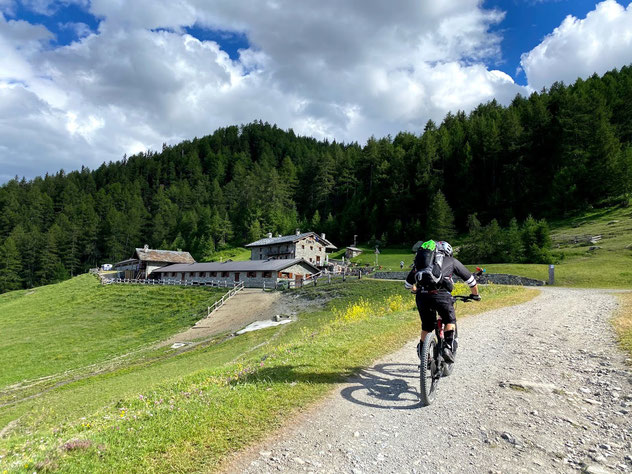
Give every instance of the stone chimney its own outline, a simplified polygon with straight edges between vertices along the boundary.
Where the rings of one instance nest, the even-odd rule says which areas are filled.
[[[267,238],[272,238],[272,234],[273,235],[270,231],[267,235]]]
[[[325,233],[321,233],[321,238],[324,240],[326,240],[326,235]]]
[[[300,235],[301,231],[300,233],[300,229],[296,229],[295,235],[298,235],[296,236]]]
[[[149,247],[146,243],[143,248],[143,249],[146,253],[149,249]]]

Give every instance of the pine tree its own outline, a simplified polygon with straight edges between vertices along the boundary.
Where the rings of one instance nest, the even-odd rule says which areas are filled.
[[[518,219],[512,218],[506,231],[505,241],[504,258],[506,263],[519,263],[523,258],[523,244],[521,239],[520,230],[517,220]]]
[[[57,224],[52,225],[45,237],[44,247],[40,256],[39,263],[39,270],[35,273],[41,284],[47,284],[60,282],[67,273],[61,261],[59,250],[59,243],[61,239],[61,230]]]
[[[15,290],[22,288],[22,281],[20,276],[22,268],[21,267],[21,261],[17,245],[12,237],[8,237],[0,247],[0,293]]]
[[[253,242],[258,240],[261,239],[262,233],[262,231],[260,223],[258,219],[255,219],[250,225],[248,231],[248,238],[249,242]]]
[[[175,239],[170,246],[171,250],[182,251],[185,247],[186,243],[184,239],[180,233],[178,233]]]
[[[321,219],[320,214],[318,210],[316,210],[311,220],[311,230],[316,232],[320,232],[319,231],[321,224]]]
[[[443,193],[439,190],[434,196],[428,209],[427,222],[427,233],[435,240],[449,240],[453,238],[455,234],[454,221],[454,217],[451,209]]]

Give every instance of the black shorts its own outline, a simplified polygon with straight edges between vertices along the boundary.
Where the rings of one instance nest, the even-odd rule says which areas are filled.
[[[437,311],[442,319],[444,325],[456,323],[456,319],[454,307],[451,294],[445,291],[440,291],[436,294],[422,293],[417,293],[416,298],[416,304],[421,319],[422,329],[424,331],[432,332],[435,328],[436,317]]]

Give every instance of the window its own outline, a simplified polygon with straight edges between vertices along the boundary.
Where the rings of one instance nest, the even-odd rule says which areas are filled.
[[[313,250],[313,246],[310,246],[310,250],[314,251]]]
[[[272,276],[272,272],[268,271],[267,272],[263,272],[263,278],[271,278]]]
[[[305,245],[300,246],[303,248],[301,249],[305,249]]]
[[[247,277],[250,278],[256,278],[257,274],[257,272],[247,272]]]
[[[220,276],[225,277],[229,277],[229,272],[222,272],[222,275]]]
[[[212,277],[216,277],[217,276],[217,272],[210,272],[210,276]]]

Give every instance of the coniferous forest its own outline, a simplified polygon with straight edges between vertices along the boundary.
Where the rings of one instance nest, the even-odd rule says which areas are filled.
[[[507,108],[493,101],[476,107],[471,113],[448,114],[440,125],[430,121],[417,133],[400,132],[396,137],[371,138],[365,145],[318,141],[260,122],[218,129],[211,135],[137,155],[89,169],[26,180],[17,177],[0,187],[0,292],[58,281],[107,261],[114,262],[131,256],[134,248],[147,244],[152,248],[187,249],[200,261],[227,245],[242,245],[270,233],[288,234],[297,228],[327,233],[327,238],[340,246],[349,245],[356,233],[362,242],[377,238],[384,244],[410,243],[427,237],[448,238],[475,225],[487,225],[495,219],[502,226],[515,226],[515,220],[555,218],[592,206],[627,203],[632,191],[632,67],[626,67],[567,86],[560,83],[528,97],[517,96]]]

